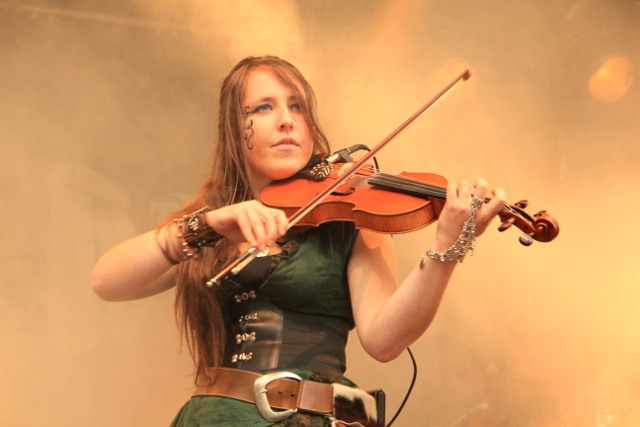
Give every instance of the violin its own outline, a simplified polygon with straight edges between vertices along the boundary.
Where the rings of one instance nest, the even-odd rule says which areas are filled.
[[[369,179],[365,181],[363,177],[371,167],[364,168],[365,163],[425,111],[452,89],[460,83],[469,79],[471,75],[470,70],[465,70],[427,103],[353,165],[352,169],[357,173],[338,173],[344,167],[336,168],[340,160],[335,154],[324,160],[312,170],[313,180],[303,180],[296,182],[295,178],[274,183],[264,191],[268,192],[282,190],[267,201],[263,192],[263,203],[285,210],[289,218],[289,229],[300,223],[315,226],[327,221],[347,220],[356,222],[356,226],[381,232],[394,233],[411,231],[425,226],[436,220],[442,209],[445,193],[446,179],[433,174],[402,174],[393,178],[378,173],[369,175]],[[523,211],[527,201],[521,201],[513,205],[505,206],[499,214],[502,221],[501,232],[514,225],[526,232],[519,241],[528,246],[535,240],[546,242],[556,237],[559,231],[558,223],[544,211],[538,213],[532,218]],[[422,208],[403,208],[395,210],[395,215],[384,211],[380,214],[374,215],[374,208],[367,210],[362,208],[363,199],[359,204],[354,204],[356,189],[367,186],[370,192],[377,193],[382,186],[388,193],[392,187],[396,203],[401,205],[410,198]],[[253,247],[223,269],[213,278],[207,282],[207,286],[218,285],[230,274],[236,274],[258,255],[257,247]],[[292,203],[303,192],[308,199],[301,203]],[[379,206],[375,209],[387,209],[387,202],[374,202],[368,202]],[[401,182],[401,191],[388,184],[390,181]],[[335,197],[347,199],[352,198],[348,203],[340,203]],[[300,191],[300,186],[307,187],[305,192]],[[278,200],[288,200],[285,206]],[[423,184],[429,189],[424,194]],[[347,210],[346,205],[354,206]],[[397,217],[391,221],[392,216]]]
[[[329,221],[350,221],[355,223],[356,228],[391,234],[410,232],[427,226],[438,219],[446,197],[447,178],[431,173],[403,173],[395,175],[375,171],[371,165],[366,165],[354,172],[349,171],[353,164],[346,163],[334,165],[332,172],[323,178],[315,180],[294,177],[273,183],[264,190],[261,196],[263,204],[270,207],[282,209],[289,218],[316,195],[345,173],[351,175],[345,183],[335,189],[310,211],[297,221],[296,227],[314,227]],[[502,222],[498,231],[504,231],[514,225],[525,233],[519,239],[521,244],[528,246],[535,240],[542,242],[550,242],[559,234],[559,224],[545,211],[540,211],[532,217],[524,211],[528,203],[525,199],[513,205],[505,205],[498,214]]]

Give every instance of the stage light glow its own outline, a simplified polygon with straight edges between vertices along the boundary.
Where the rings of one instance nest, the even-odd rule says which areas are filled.
[[[590,96],[597,101],[605,104],[612,103],[622,98],[629,90],[633,83],[632,65],[630,60],[623,56],[614,56],[603,61],[599,68],[593,73],[589,80],[588,85]]]

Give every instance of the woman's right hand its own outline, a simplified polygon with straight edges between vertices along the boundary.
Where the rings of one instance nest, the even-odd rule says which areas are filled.
[[[275,244],[276,239],[286,234],[288,227],[288,220],[284,212],[278,209],[269,208],[254,199],[207,212],[206,217],[207,223],[213,228],[215,232],[226,237],[235,242],[247,242],[252,246],[257,246],[260,251]]]

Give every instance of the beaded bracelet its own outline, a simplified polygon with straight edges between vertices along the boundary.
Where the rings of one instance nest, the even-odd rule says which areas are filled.
[[[435,252],[430,249],[423,254],[420,264],[420,268],[424,267],[426,257],[444,262],[448,262],[452,261],[462,263],[467,252],[471,250],[471,256],[473,256],[474,248],[476,245],[475,226],[475,213],[484,202],[484,201],[476,197],[474,197],[468,219],[464,224],[462,232],[454,244],[449,248],[443,252]]]
[[[183,253],[183,260],[191,258],[197,259],[201,249],[203,246],[214,246],[224,237],[216,232],[206,221],[206,213],[211,209],[207,206],[181,218],[174,219],[179,231],[177,236],[180,241],[180,246]]]

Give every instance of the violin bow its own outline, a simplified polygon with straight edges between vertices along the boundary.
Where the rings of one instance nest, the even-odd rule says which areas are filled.
[[[423,113],[456,86],[469,79],[471,75],[470,70],[467,69],[453,80],[436,95],[403,123],[355,163],[351,168],[354,172],[360,170],[364,165],[368,161],[389,142],[405,129]],[[292,227],[353,175],[353,173],[344,173],[311,200],[292,215],[289,219],[288,230]],[[225,278],[230,274],[236,275],[243,268],[257,256],[259,252],[257,247],[252,247],[238,258],[229,264],[214,277],[207,282],[207,286],[220,285]]]

